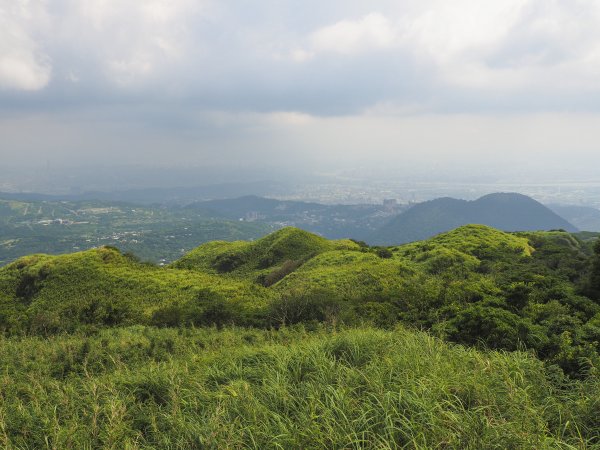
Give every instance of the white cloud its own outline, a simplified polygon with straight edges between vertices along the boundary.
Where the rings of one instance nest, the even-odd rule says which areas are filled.
[[[0,152],[27,163],[57,153],[66,161],[105,161],[109,159],[152,162],[189,161],[198,154],[198,161],[238,161],[242,164],[273,162],[294,165],[307,159],[329,159],[332,166],[344,160],[360,168],[362,159],[380,166],[441,159],[458,165],[477,159],[486,163],[492,154],[501,163],[508,155],[516,162],[527,156],[535,164],[553,157],[558,165],[572,160],[597,162],[600,122],[600,2],[589,0],[373,0],[369,2],[330,0],[243,2],[232,0],[0,0],[0,88],[40,91],[26,96],[0,90]]]
[[[31,35],[35,30],[34,26],[39,23],[35,17],[40,13],[39,8],[30,7],[27,2],[20,1],[13,4],[0,5],[0,88],[4,88],[31,91],[43,89],[49,83],[52,70],[49,58],[42,50]]]
[[[552,0],[508,0],[500,2],[483,2],[476,0],[458,0],[453,2],[438,1],[430,2],[415,17],[404,18],[403,33],[406,44],[419,59],[432,62],[438,69],[443,80],[451,84],[466,88],[483,89],[518,89],[526,87],[563,89],[565,83],[577,85],[581,88],[600,88],[597,78],[600,62],[597,51],[600,40],[600,18],[598,5],[593,2],[571,2]]]
[[[301,63],[307,61],[311,59],[315,56],[315,52],[309,51],[302,49],[294,49],[296,50],[292,50],[290,55],[293,61]],[[278,55],[275,56],[278,57]]]
[[[278,112],[272,113],[268,115],[274,125],[293,126],[299,126],[306,125],[311,123],[316,119],[312,116],[307,114],[296,112],[290,111],[288,112]]]
[[[184,60],[193,43],[189,33],[194,24],[193,20],[203,11],[206,2],[187,0],[150,0],[141,2],[137,0],[89,0],[85,2],[70,0],[69,4],[73,11],[72,16],[67,18],[74,30],[83,34],[87,40],[91,51],[95,53],[108,79],[121,86],[140,82],[147,78],[163,72],[170,67]]]
[[[394,44],[396,37],[396,32],[392,24],[389,19],[380,13],[376,12],[372,12],[358,20],[342,20],[332,25],[321,28],[312,33],[310,37],[311,46],[316,51],[334,52],[345,54],[351,54],[359,52],[367,51],[373,48],[387,48]]]
[[[532,87],[536,90],[547,89],[600,90],[600,3],[590,1],[528,0],[504,0],[500,2],[483,2],[479,0],[405,0],[384,12],[372,12],[356,19],[342,19],[314,30],[305,36],[305,44],[302,49],[290,52],[291,60],[304,62],[324,54],[340,54],[344,57],[358,59],[367,54],[371,56],[379,51],[385,51],[383,58],[410,58],[413,65],[410,69],[422,71],[448,85],[466,89],[511,91]]]
[[[504,0],[500,2],[483,2],[479,0],[455,0],[451,2],[438,0],[423,3],[423,8],[412,17],[405,17],[401,19],[404,39],[407,45],[414,46],[416,52],[424,54],[442,64],[451,61],[455,58],[470,55],[475,57],[484,55],[491,50],[503,39],[509,34],[512,27],[520,19],[523,7],[527,0]]]

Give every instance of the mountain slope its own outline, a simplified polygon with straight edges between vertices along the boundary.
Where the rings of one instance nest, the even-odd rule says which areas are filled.
[[[600,232],[600,210],[590,207],[570,205],[549,205],[549,207],[556,213],[563,217],[578,228],[583,231]]]
[[[451,198],[442,198],[418,204],[393,219],[374,233],[369,239],[370,243],[382,245],[393,245],[425,239],[460,226],[473,223],[486,225],[505,231],[527,231],[561,229],[574,232],[578,229],[551,210],[540,203],[524,195],[511,193],[498,193],[484,196],[474,201],[459,200]]]

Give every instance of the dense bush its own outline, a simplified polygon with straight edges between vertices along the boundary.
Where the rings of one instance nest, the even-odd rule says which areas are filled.
[[[548,344],[548,338],[543,327],[534,324],[529,320],[504,309],[498,308],[493,305],[487,306],[480,304],[474,304],[460,311],[451,319],[447,323],[447,337],[456,342],[472,345],[483,344],[486,348],[516,350],[521,346],[536,349],[542,349]]]
[[[597,239],[594,248],[594,255],[590,274],[589,289],[589,295],[596,300],[600,300],[600,239]]]
[[[380,258],[391,258],[393,255],[392,251],[386,248],[382,247],[383,248],[377,248],[375,252]]]
[[[224,273],[230,272],[234,270],[244,264],[246,260],[245,255],[241,254],[223,254],[218,257],[214,262],[214,266],[219,272]]]
[[[296,289],[282,293],[279,297],[272,301],[268,310],[268,316],[274,325],[281,326],[296,324],[303,322],[325,322],[336,323],[345,304],[333,291],[321,288],[311,290]]]
[[[173,327],[180,326],[211,326],[215,325],[219,327],[239,321],[239,312],[222,294],[207,289],[203,289],[197,294],[196,298],[183,302],[174,302],[158,309],[153,313],[151,321],[152,325],[161,326]]]

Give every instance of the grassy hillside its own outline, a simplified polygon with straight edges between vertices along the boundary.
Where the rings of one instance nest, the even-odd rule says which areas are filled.
[[[366,323],[392,328],[396,323],[427,330],[444,339],[466,345],[509,350],[530,348],[549,363],[556,364],[568,374],[582,377],[600,367],[600,302],[590,292],[596,292],[588,284],[591,267],[591,242],[584,242],[565,232],[533,232],[512,234],[472,224],[424,241],[390,248],[376,248],[349,241],[331,241],[294,228],[286,228],[253,242],[214,242],[200,246],[170,267],[163,268],[141,263],[111,247],[55,257],[36,255],[24,258],[0,270],[0,329],[7,334],[32,333],[49,334],[76,329],[138,324],[163,326],[236,324],[243,326],[276,327],[298,323],[313,324],[320,322],[352,325]]]
[[[171,266],[160,268],[108,247],[60,256],[30,255],[0,269],[0,444],[4,448],[396,448],[505,449],[600,448],[600,376],[600,244],[590,236],[583,240],[562,231],[507,233],[480,225],[468,225],[421,242],[386,248],[349,241],[332,241],[289,227],[253,242],[215,242],[202,245]]]
[[[105,330],[92,336],[74,335],[40,339],[35,337],[2,339],[0,347],[1,386],[0,405],[0,445],[6,449],[157,448],[188,449],[199,448],[383,448],[514,449],[597,448],[600,436],[597,419],[600,387],[596,381],[568,381],[527,353],[484,352],[451,345],[419,332],[385,331],[364,328],[334,332],[324,330],[308,333],[301,328],[277,331],[188,329],[162,329],[135,327]]]
[[[275,289],[281,292],[288,292],[295,289],[301,289],[308,290],[322,288],[334,295],[347,300],[351,300],[362,294],[368,297],[388,290],[402,280],[404,276],[415,274],[410,265],[402,260],[382,258],[371,252],[347,251],[336,251],[322,254],[312,259],[276,284]]]

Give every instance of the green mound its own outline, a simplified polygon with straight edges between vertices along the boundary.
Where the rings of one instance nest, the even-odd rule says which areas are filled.
[[[182,330],[139,328],[105,330],[94,336],[61,336],[45,340],[37,338],[3,339],[0,346],[1,395],[0,400],[0,445],[5,448],[342,448],[550,449],[561,448],[597,448],[600,431],[597,420],[600,387],[597,382],[572,382],[560,377],[528,353],[482,352],[444,343],[425,334],[398,330],[385,332],[366,328],[336,332],[319,331],[308,334],[302,329],[275,332],[238,329],[219,331],[206,329]]]
[[[263,288],[244,281],[227,280],[211,274],[161,268],[139,262],[110,247],[96,249],[62,256],[35,255],[22,258],[0,270],[0,328],[6,331],[24,329],[34,332],[48,333],[73,330],[83,325],[117,325],[149,322],[154,311],[166,306],[180,303],[201,302],[207,298],[223,298],[237,308],[243,314],[263,306],[271,294]]]
[[[524,256],[530,256],[534,250],[527,238],[508,233],[483,225],[466,225],[445,233],[440,234],[430,239],[400,247],[402,254],[410,256],[438,247],[443,247],[454,250],[482,259],[504,259],[515,255]]]
[[[350,251],[331,251],[315,257],[275,285],[277,290],[282,291],[293,289],[305,289],[326,288],[344,298],[350,299],[364,297],[374,297],[376,293],[382,294],[389,291],[404,277],[415,274],[408,262],[395,259],[384,259],[373,253]]]
[[[301,263],[319,254],[329,251],[345,249],[358,249],[358,245],[350,241],[331,241],[311,233],[292,227],[286,227],[254,242],[213,242],[202,245],[189,253],[173,264],[173,267],[230,275],[240,277],[249,277],[254,279],[262,273],[266,273],[287,261],[293,261]]]
[[[454,277],[453,284],[445,289],[445,295],[461,297],[459,290],[463,290],[462,298],[467,298],[475,288],[477,295],[492,294],[498,292],[489,278],[480,275],[478,271],[483,261],[512,261],[530,257],[534,249],[527,239],[480,225],[469,225],[424,241],[392,248],[391,258],[378,257],[376,252],[336,251],[327,252],[315,257],[294,272],[282,279],[276,286],[278,290],[326,288],[345,298],[359,298],[368,301],[396,298],[398,304],[411,302],[420,293],[412,292],[417,284],[422,283],[421,290],[433,289],[438,291],[443,288],[437,279],[424,279],[424,275],[441,275]],[[447,298],[449,304],[460,300]]]

